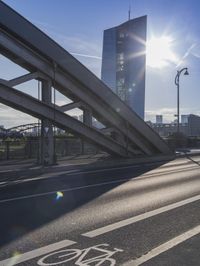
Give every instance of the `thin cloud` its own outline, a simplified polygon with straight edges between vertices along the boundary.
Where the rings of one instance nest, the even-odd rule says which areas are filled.
[[[70,52],[70,54],[77,56],[86,57],[87,58],[91,58],[95,59],[102,60],[102,57],[91,55],[78,53]]]
[[[200,45],[197,43],[195,43],[191,45],[187,50],[183,56],[179,61],[176,67],[178,67],[184,63],[187,58],[190,54],[193,54],[195,57],[200,58],[200,55],[195,54],[193,50],[198,46]]]
[[[92,58],[101,59],[101,57],[96,55],[90,55],[90,53],[87,53],[88,51],[92,51],[96,54],[100,54],[101,50],[101,46],[99,45],[94,41],[88,40],[89,39],[83,36],[69,36],[62,33],[55,27],[45,22],[38,21],[32,20],[33,22],[47,34],[51,36],[60,44],[69,51],[73,49],[78,50],[77,52],[71,52],[71,54]],[[81,51],[87,51],[86,53],[85,53]]]

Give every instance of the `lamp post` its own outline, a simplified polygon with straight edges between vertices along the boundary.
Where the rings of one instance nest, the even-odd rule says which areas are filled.
[[[182,72],[185,71],[184,74],[185,75],[189,75],[188,70],[188,68],[183,68],[179,71],[177,71],[177,73],[175,77],[175,84],[177,87],[177,133],[181,132],[180,131],[180,113],[179,98],[179,79]]]

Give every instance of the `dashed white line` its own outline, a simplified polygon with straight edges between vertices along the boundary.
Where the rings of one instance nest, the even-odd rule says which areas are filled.
[[[132,260],[127,262],[122,266],[136,266],[140,265],[153,258],[165,252],[174,247],[191,238],[196,235],[200,234],[200,225],[196,227],[166,242],[157,247],[153,249],[148,253],[135,260]]]
[[[65,240],[55,243],[39,248],[32,251],[27,252],[23,254],[19,254],[7,259],[0,261],[0,266],[4,266],[13,265],[27,261],[43,255],[54,251],[71,245],[75,244],[76,242],[69,240]]]
[[[198,195],[193,197],[168,205],[157,209],[152,211],[147,212],[143,214],[126,219],[112,224],[107,225],[97,229],[81,234],[84,236],[92,238],[98,236],[112,231],[123,227],[137,222],[154,216],[160,214],[174,209],[185,205],[196,201],[200,200],[200,195]]]

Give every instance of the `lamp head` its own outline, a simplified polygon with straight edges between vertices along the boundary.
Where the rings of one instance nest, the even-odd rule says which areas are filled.
[[[189,75],[188,69],[186,67],[186,72],[185,70],[184,75]]]

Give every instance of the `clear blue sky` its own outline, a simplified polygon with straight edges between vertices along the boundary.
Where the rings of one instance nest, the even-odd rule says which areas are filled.
[[[146,119],[154,119],[155,114],[163,114],[166,120],[173,120],[173,114],[176,113],[176,88],[174,84],[174,78],[177,70],[185,66],[189,67],[190,76],[181,76],[181,114],[191,113],[200,114],[199,102],[200,96],[200,91],[199,87],[200,81],[200,25],[199,20],[200,0],[91,0],[4,0],[9,5],[48,34],[70,52],[85,55],[85,57],[76,55],[76,58],[97,75],[100,77],[103,33],[103,30],[117,25],[127,20],[129,3],[131,1],[132,18],[144,15],[148,15],[148,39],[150,39],[153,35],[157,37],[164,35],[170,35],[173,39],[173,43],[172,50],[180,60],[184,58],[182,65],[178,67],[174,64],[170,64],[166,67],[161,69],[155,69],[148,66],[146,69]],[[3,67],[3,76],[7,75],[8,67]],[[1,58],[0,64],[6,66],[7,62]],[[8,125],[12,123],[11,114],[9,120]],[[16,70],[16,75],[21,71]],[[3,116],[0,107],[0,115]],[[94,56],[94,58],[87,56]]]

